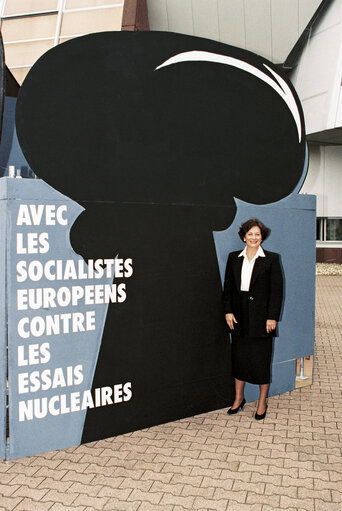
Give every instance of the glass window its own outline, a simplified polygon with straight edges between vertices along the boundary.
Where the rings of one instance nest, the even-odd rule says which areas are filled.
[[[11,71],[13,75],[17,81],[19,85],[21,85],[30,69],[30,67],[26,67],[28,68],[11,69]]]
[[[323,218],[316,218],[316,240],[319,241],[323,241]]]
[[[85,8],[90,7],[100,7],[105,5],[122,4],[124,3],[124,0],[66,0],[66,1],[65,9],[70,9]]]
[[[340,218],[327,218],[326,223],[327,221],[326,232],[326,240],[329,241],[342,241],[342,219]]]
[[[6,0],[4,12],[4,16],[9,15],[26,14],[34,12],[43,12],[51,10],[57,10],[58,0]]]
[[[3,19],[1,28],[3,39],[5,43],[11,41],[33,39],[40,38],[53,37],[54,39],[56,29],[57,15],[53,14],[53,15],[38,16],[18,19]]]
[[[66,36],[78,34],[83,34],[113,30],[121,30],[122,18],[122,7],[104,9],[64,13],[63,16],[61,30],[61,36]]]
[[[5,57],[7,66],[10,68],[14,66],[32,66],[39,57],[53,46],[54,42],[53,40],[44,41],[41,41],[18,43],[7,45],[5,45]]]
[[[59,44],[60,44],[69,40],[73,39],[75,37],[71,36],[63,36],[65,37],[60,37],[59,40]],[[74,35],[76,35],[75,33]]]

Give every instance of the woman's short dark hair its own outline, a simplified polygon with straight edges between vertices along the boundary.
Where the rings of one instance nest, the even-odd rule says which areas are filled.
[[[264,225],[261,221],[256,218],[252,218],[244,222],[240,227],[238,233],[242,241],[244,241],[244,238],[246,234],[251,228],[256,226],[260,228],[262,239],[263,242],[270,234],[270,229]]]

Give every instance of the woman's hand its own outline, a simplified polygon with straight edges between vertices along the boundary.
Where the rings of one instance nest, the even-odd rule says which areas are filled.
[[[267,319],[266,324],[266,329],[267,333],[269,333],[274,330],[276,329],[276,320]]]
[[[237,321],[234,315],[235,314],[229,313],[228,312],[225,316],[226,321],[228,325],[231,330],[234,330],[234,323],[237,323]]]

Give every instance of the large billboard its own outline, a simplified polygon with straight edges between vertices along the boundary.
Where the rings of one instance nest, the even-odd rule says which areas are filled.
[[[285,197],[297,197],[307,163],[302,109],[292,85],[277,67],[255,54],[213,41],[176,34],[153,32],[129,33],[106,32],[73,39],[54,48],[38,59],[25,80],[18,98],[16,120],[19,142],[27,161],[40,180],[6,180],[9,229],[7,233],[8,260],[7,269],[8,289],[6,298],[9,326],[10,458],[91,441],[228,406],[233,398],[229,337],[222,306],[222,272],[227,253],[236,241],[229,228],[240,213],[236,202],[249,206],[248,216],[259,216],[270,203],[276,212],[268,214],[274,232],[283,225],[288,209],[311,211],[305,222],[273,248],[286,257],[286,251],[295,245],[302,228],[309,226],[310,236],[306,240],[311,259],[314,206],[297,203],[284,208]],[[312,273],[305,274],[305,295],[312,306]],[[313,324],[308,336],[313,340]]]

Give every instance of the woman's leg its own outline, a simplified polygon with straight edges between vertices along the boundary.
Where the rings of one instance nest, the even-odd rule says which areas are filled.
[[[259,384],[260,392],[257,410],[257,414],[261,415],[262,414],[266,411],[266,401],[268,393],[269,388],[269,384]]]
[[[244,390],[245,382],[237,379],[235,377],[235,400],[232,406],[233,409],[237,408],[241,403],[244,398]]]

